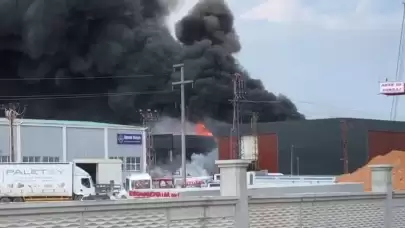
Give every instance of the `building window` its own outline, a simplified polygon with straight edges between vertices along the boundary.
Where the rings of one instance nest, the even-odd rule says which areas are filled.
[[[122,170],[125,170],[125,162],[124,157],[111,157],[108,159],[118,159],[122,161],[122,168],[121,166]]]
[[[9,163],[10,161],[10,156],[0,156],[0,163]]]
[[[23,156],[23,162],[26,163],[40,163],[41,161],[41,157],[39,156]]]
[[[140,157],[126,157],[125,166],[127,171],[140,171],[140,165],[141,161]]]
[[[59,163],[60,161],[59,157],[47,156],[43,156],[42,158],[42,162],[45,163]]]
[[[120,157],[114,156],[112,157],[108,157],[111,159],[118,159],[122,161],[122,170],[125,171],[141,171],[141,158],[139,157]]]

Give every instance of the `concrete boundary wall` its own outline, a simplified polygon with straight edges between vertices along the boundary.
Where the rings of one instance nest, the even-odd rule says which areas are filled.
[[[210,227],[233,228],[235,224],[235,211],[237,199],[233,197],[206,197],[204,198],[174,199],[165,199],[153,200],[149,199],[109,201],[58,202],[52,203],[20,203],[4,205],[0,208],[0,228],[12,228],[27,227],[31,228],[48,227],[67,227],[86,228],[101,227],[106,228],[119,227]]]
[[[325,193],[342,194],[359,193],[364,192],[364,188],[362,184],[358,183],[348,183],[346,184],[324,185],[298,186],[291,186],[263,187],[265,186],[257,187],[249,187],[248,191],[248,195],[253,197],[257,196],[270,197],[282,197],[290,195],[300,195],[312,193],[319,194]],[[220,188],[213,188],[208,190],[190,191],[181,192],[180,195],[182,197],[220,196]]]
[[[307,202],[315,202],[338,201],[361,200],[386,200],[386,193],[380,193],[364,192],[362,193],[328,193],[322,194],[318,193],[310,194],[311,193],[305,194],[297,194],[296,196],[292,195],[278,196],[252,196],[250,199],[250,203],[256,204],[269,203],[280,203],[284,202],[288,203]],[[395,199],[405,199],[405,193],[397,193],[393,195]]]
[[[382,227],[391,228],[401,228],[405,227],[405,222],[404,218],[405,212],[405,194],[399,193],[393,195],[392,205],[387,206],[387,194],[381,193],[347,193],[345,194],[312,194],[292,196],[272,197],[252,197],[249,201],[249,219],[251,228],[267,227],[278,228],[292,227],[296,228],[305,227],[317,228],[334,227],[373,227],[378,228]],[[390,217],[387,217],[386,210],[388,209],[391,213]],[[390,225],[386,225],[386,220],[390,220]]]
[[[371,170],[378,171],[378,175],[373,175],[373,192],[361,193],[357,192],[324,193],[320,192],[308,193],[297,192],[283,195],[261,194],[250,194],[247,188],[246,175],[246,167],[251,162],[240,160],[229,160],[227,161],[216,161],[221,171],[221,180],[220,197],[184,197],[177,199],[149,199],[106,201],[97,201],[50,203],[27,203],[3,204],[0,208],[0,228],[62,228],[66,227],[85,228],[110,228],[131,227],[144,228],[148,227],[165,228],[284,228],[326,228],[330,227],[345,228],[405,228],[405,193],[392,193],[391,167],[381,165]]]

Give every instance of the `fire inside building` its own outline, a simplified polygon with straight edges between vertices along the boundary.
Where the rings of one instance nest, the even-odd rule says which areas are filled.
[[[366,164],[368,160],[376,156],[385,154],[393,150],[405,150],[405,122],[358,119],[329,119],[294,121],[267,123],[258,123],[256,127],[250,125],[241,125],[240,129],[241,135],[241,158],[253,159],[253,169],[286,174],[303,175],[336,175],[353,171]],[[219,129],[214,133],[217,139],[219,150],[219,159],[232,159],[233,155],[229,136],[231,126]]]
[[[152,135],[153,147],[154,152],[156,155],[156,159],[154,162],[158,164],[167,163],[168,161],[172,161],[177,157],[181,157],[181,136],[173,134],[156,134]],[[186,135],[186,155],[188,160],[192,159],[191,158],[192,154],[206,154],[212,151],[217,148],[217,144],[215,139],[210,131],[206,129],[204,125],[200,123],[196,125],[194,134]]]

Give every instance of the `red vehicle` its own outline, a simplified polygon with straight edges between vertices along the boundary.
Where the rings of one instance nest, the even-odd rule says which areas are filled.
[[[180,188],[182,187],[182,179],[175,177],[153,178],[153,180],[149,174],[135,174],[127,177],[126,180],[125,189],[127,192],[129,197],[136,198],[175,198],[179,197]],[[212,177],[187,177],[186,188],[197,188],[206,187],[211,179],[212,181]]]

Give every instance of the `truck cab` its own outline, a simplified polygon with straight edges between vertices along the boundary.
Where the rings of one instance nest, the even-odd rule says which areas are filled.
[[[94,182],[91,177],[90,174],[85,171],[82,168],[75,166],[74,167],[73,189],[73,191],[74,199],[77,200],[81,199],[84,197],[94,196],[95,194],[95,189]]]
[[[143,173],[139,174],[132,174],[126,177],[125,182],[125,190],[128,192],[132,190],[139,189],[152,189],[152,179],[150,175],[146,173]]]

